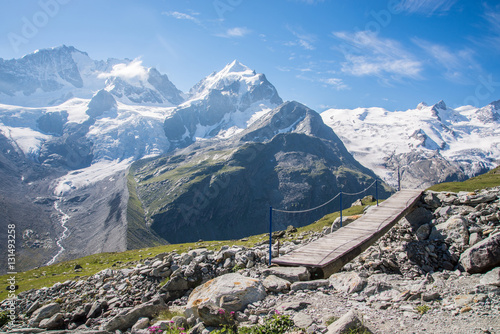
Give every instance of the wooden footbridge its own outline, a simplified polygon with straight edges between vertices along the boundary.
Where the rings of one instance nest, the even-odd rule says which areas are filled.
[[[393,225],[413,209],[414,204],[417,202],[422,194],[422,190],[401,190],[383,202],[378,206],[371,209],[368,213],[346,226],[315,241],[301,247],[281,257],[273,259],[271,263],[283,266],[304,266],[313,271],[316,277],[328,277],[339,270],[347,263],[360,254],[387,232],[388,232]]]

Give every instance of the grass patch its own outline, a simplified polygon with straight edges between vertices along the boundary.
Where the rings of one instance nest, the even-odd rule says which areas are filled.
[[[157,321],[162,320],[171,320],[173,317],[178,316],[184,316],[184,312],[183,312],[179,310],[175,310],[167,309],[168,310],[163,310],[158,313],[155,317],[156,322]]]
[[[426,190],[439,191],[458,192],[463,191],[472,192],[479,189],[483,189],[493,187],[500,186],[500,166],[484,174],[477,176],[465,181],[461,182],[450,182],[442,183],[432,186]]]
[[[330,317],[326,320],[325,325],[328,326],[330,325],[339,319],[339,317],[333,316],[331,317]]]
[[[422,315],[428,312],[431,308],[427,305],[418,305],[420,306],[416,306],[415,309],[418,313]]]

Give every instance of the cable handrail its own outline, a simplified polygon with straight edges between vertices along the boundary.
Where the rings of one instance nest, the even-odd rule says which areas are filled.
[[[340,194],[339,192],[336,196],[324,203],[314,208],[303,210],[292,211],[288,210],[274,209],[275,208],[271,209],[276,212],[289,213],[303,213],[313,211],[322,207],[328,204],[334,200],[339,196],[340,196]]]
[[[316,207],[310,209],[302,210],[290,210],[278,209],[272,208],[272,211],[276,212],[287,213],[304,213],[316,210],[328,204],[334,200],[341,195],[346,195],[351,196],[358,195],[365,192],[373,186],[377,181],[377,178],[375,181],[363,190],[357,193],[346,193],[342,191],[338,193],[332,198],[326,202]]]
[[[340,191],[344,194],[342,195],[347,195],[351,196],[358,195],[365,192],[373,186],[377,181],[376,179],[372,184],[368,186],[368,187],[361,191],[356,193],[347,193]]]

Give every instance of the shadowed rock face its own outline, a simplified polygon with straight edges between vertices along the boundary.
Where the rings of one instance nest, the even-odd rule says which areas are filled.
[[[95,118],[100,116],[106,111],[116,108],[116,101],[112,95],[106,90],[102,89],[95,94],[91,100],[88,105],[88,110],[85,112],[91,117]]]

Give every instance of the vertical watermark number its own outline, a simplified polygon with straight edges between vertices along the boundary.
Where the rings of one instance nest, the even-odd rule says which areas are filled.
[[[16,317],[16,297],[15,290],[17,289],[16,280],[16,273],[17,275],[16,266],[16,224],[7,224],[7,236],[8,240],[7,245],[7,276],[8,274],[7,282],[8,284],[7,289],[8,293],[7,300],[8,306],[7,308],[9,313],[8,316],[10,320],[9,322],[12,326]]]

